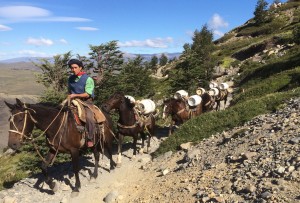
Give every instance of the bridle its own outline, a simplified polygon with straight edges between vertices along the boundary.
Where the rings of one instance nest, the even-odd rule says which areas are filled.
[[[16,133],[20,135],[21,135],[20,140],[21,142],[25,138],[29,140],[30,140],[37,152],[37,153],[41,158],[44,163],[46,163],[45,159],[43,157],[40,152],[37,145],[36,146],[35,140],[45,134],[49,128],[58,117],[62,110],[65,105],[66,104],[63,105],[58,113],[48,126],[38,137],[32,138],[32,134],[29,136],[27,136],[24,132],[27,124],[28,118],[29,116],[31,120],[32,120],[34,124],[37,124],[37,122],[33,117],[30,112],[30,110],[35,113],[37,112],[33,109],[27,107],[25,103],[23,107],[25,110],[23,113],[23,111],[16,113],[11,116],[9,120],[12,124],[16,130],[11,130],[10,128],[9,132]],[[16,125],[14,119],[16,115],[23,114],[24,113],[25,115],[22,131],[19,130]],[[54,145],[53,143],[60,130],[65,122],[67,122],[68,113],[65,113],[64,111],[63,118],[63,119],[52,141],[47,138],[48,142],[51,146],[55,146]],[[57,149],[53,148],[56,152],[50,164],[51,166],[54,162],[55,158],[56,157],[58,153],[58,149],[61,143],[62,138],[62,134],[61,134],[58,145]]]
[[[29,116],[31,120],[35,123],[37,123],[37,122],[32,116],[28,108],[25,106],[26,107],[24,112],[22,111],[12,115],[9,120],[12,125],[14,126],[15,130],[10,129],[9,132],[16,133],[20,135],[21,135],[20,140],[23,140],[23,138],[30,139],[31,139],[31,135],[29,136],[28,136],[24,133],[27,125],[28,118]],[[15,116],[16,116],[20,114],[25,114],[25,118],[24,116],[25,122],[24,120],[22,131],[20,131],[16,125],[14,120]],[[32,110],[34,112],[36,112],[32,109],[29,109]]]

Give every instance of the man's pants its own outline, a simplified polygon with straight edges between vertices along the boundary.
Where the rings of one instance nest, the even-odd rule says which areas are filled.
[[[96,127],[94,116],[94,114],[92,110],[90,108],[86,107],[85,106],[86,118],[86,126],[88,133],[88,138],[91,140],[93,140],[94,135]]]

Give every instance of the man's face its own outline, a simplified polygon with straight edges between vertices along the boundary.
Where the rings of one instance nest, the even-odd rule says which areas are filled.
[[[74,75],[77,75],[80,71],[81,73],[81,69],[83,69],[76,64],[72,64],[70,67],[71,70]]]

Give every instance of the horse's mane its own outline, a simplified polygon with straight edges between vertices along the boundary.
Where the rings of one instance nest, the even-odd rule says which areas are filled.
[[[133,103],[132,104],[129,98],[128,100],[128,98],[124,96],[125,102],[127,106],[127,107],[132,108],[136,105]]]
[[[205,92],[205,93],[201,95],[202,99],[206,101],[211,99],[211,96],[209,94]]]
[[[29,104],[29,106],[33,108],[37,108],[42,109],[49,112],[49,113],[52,112],[56,112],[60,110],[62,109],[60,108],[63,108],[61,105],[58,105],[54,103],[48,102],[38,102],[40,103],[33,104]],[[64,111],[65,110],[68,108],[66,107],[64,107]]]
[[[126,106],[130,108],[132,108],[136,105],[132,103],[131,104],[130,98],[129,100],[126,96],[125,98],[125,94],[123,92],[119,91],[118,91],[113,94],[115,95],[120,95],[123,100],[124,98]]]

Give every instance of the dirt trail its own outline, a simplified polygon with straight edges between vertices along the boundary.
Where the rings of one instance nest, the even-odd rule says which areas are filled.
[[[69,199],[74,203],[83,203],[102,202],[105,197],[110,193],[117,198],[117,202],[128,202],[131,194],[134,194],[134,190],[140,187],[141,184],[145,184],[144,180],[151,179],[152,173],[147,173],[144,171],[145,167],[151,160],[150,154],[138,154],[134,161],[131,158],[133,150],[130,149],[123,153],[122,162],[122,166],[113,170],[110,173],[106,171],[102,170],[102,174],[100,174],[96,181],[92,183],[90,182],[85,182],[86,185],[83,186],[80,193],[78,197],[73,198]],[[150,141],[152,141],[152,151],[156,149],[161,141],[161,140],[154,138]],[[106,159],[105,167],[108,168],[108,160]],[[114,156],[115,161],[117,156]],[[108,203],[109,201],[107,198],[106,200]]]
[[[103,202],[104,198],[110,193],[116,194],[116,197],[112,197],[113,199],[117,198],[119,202],[128,202],[128,198],[134,189],[138,187],[141,182],[144,178],[151,179],[152,174],[146,174],[143,169],[151,160],[150,154],[137,154],[135,160],[131,159],[133,151],[130,147],[131,143],[125,144],[122,159],[122,165],[120,168],[116,168],[110,172],[108,172],[109,166],[109,161],[105,156],[100,160],[99,175],[96,180],[90,180],[90,174],[94,167],[94,160],[92,154],[82,156],[80,159],[81,168],[80,173],[81,187],[79,195],[75,197],[71,197],[71,186],[74,186],[75,180],[72,170],[71,162],[60,164],[49,168],[49,173],[56,181],[59,187],[58,191],[53,195],[48,186],[48,185],[39,182],[42,178],[42,174],[25,179],[15,184],[13,188],[1,191],[0,192],[0,202],[6,202],[5,199],[12,199],[12,202],[33,203],[51,203],[55,202],[90,203],[96,203]],[[151,140],[151,152],[155,151],[167,133],[166,130],[160,130]],[[116,152],[113,158],[116,162],[117,157]],[[106,202],[111,202],[110,198],[106,198]],[[140,142],[138,142],[138,146],[140,146]]]

